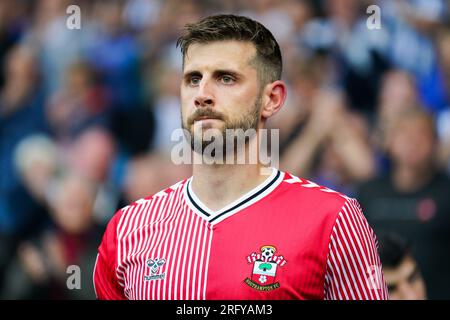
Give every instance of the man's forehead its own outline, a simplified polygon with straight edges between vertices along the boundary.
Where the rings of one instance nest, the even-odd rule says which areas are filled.
[[[205,43],[194,43],[189,46],[184,59],[184,71],[198,70],[207,68],[218,69],[227,69],[234,68],[238,69],[242,68],[249,67],[249,62],[256,56],[256,50],[252,42],[232,40],[227,40],[225,41],[217,41]]]

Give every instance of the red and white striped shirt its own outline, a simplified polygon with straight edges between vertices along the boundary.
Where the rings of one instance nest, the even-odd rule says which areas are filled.
[[[339,193],[273,168],[273,174],[263,183],[242,197],[218,211],[209,210],[196,196],[191,187],[192,177],[154,195],[136,202],[120,210],[109,223],[100,247],[94,272],[94,281],[97,297],[101,299],[201,300],[206,299],[362,299],[376,300],[388,298],[377,249],[376,237],[364,217],[357,201]]]

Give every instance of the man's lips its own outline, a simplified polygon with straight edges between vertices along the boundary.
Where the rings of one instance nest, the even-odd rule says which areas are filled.
[[[206,116],[201,116],[203,117],[199,117],[194,120],[195,123],[195,121],[210,120],[221,120],[218,118]]]

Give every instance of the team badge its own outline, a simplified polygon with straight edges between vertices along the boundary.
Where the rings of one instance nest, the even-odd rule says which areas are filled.
[[[253,264],[252,274],[250,278],[246,278],[244,282],[251,287],[257,290],[264,291],[268,291],[276,289],[280,287],[279,282],[276,282],[276,273],[278,268],[284,266],[287,262],[282,255],[275,255],[276,249],[274,246],[266,245],[260,248],[261,253],[256,253],[254,252],[247,257],[248,264]]]

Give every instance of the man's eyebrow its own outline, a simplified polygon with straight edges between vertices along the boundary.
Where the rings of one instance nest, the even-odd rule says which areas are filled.
[[[213,71],[213,77],[218,77],[224,75],[229,75],[235,78],[241,78],[242,74],[237,71],[229,69],[218,69]],[[192,70],[184,72],[183,77],[184,79],[189,80],[191,77],[196,76],[202,76],[202,72],[195,70]]]
[[[195,70],[191,70],[193,71],[188,71],[183,74],[183,78],[187,79],[193,76],[200,76],[202,75],[199,71]]]
[[[213,73],[214,76],[226,75],[230,75],[237,78],[241,76],[242,75],[238,72],[233,70],[227,69],[217,69],[219,70],[215,70]]]

